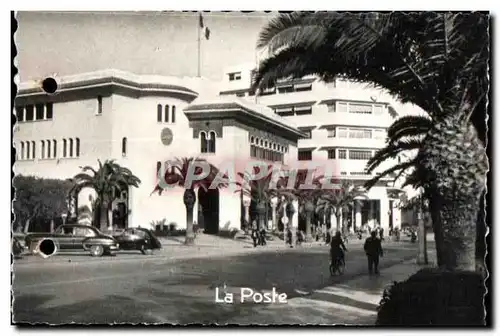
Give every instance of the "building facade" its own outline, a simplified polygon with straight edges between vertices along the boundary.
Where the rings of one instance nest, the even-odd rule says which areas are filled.
[[[400,158],[387,161],[371,174],[367,173],[365,169],[368,161],[377,150],[384,147],[387,134],[387,129],[398,115],[396,108],[399,104],[391,97],[380,90],[370,87],[365,84],[349,82],[340,78],[332,83],[325,84],[312,76],[299,79],[278,81],[274,87],[264,90],[257,95],[249,89],[255,65],[250,63],[226,68],[223,78],[220,95],[238,97],[270,107],[276,114],[295,124],[307,137],[298,141],[298,152],[295,160],[316,163],[320,165],[333,165],[334,169],[333,174],[337,179],[350,181],[354,184],[360,185],[376,174],[395,164]],[[349,212],[343,214],[352,229],[367,225],[373,228],[378,225],[387,229],[401,225],[401,212],[396,206],[401,190],[393,184],[394,177],[382,178],[378,184],[366,192],[366,198],[358,201]]]
[[[151,194],[157,182],[158,170],[162,162],[176,158],[189,157],[201,157],[215,165],[239,172],[244,170],[248,161],[255,160],[285,164],[297,156],[297,142],[304,134],[270,109],[235,97],[220,97],[214,84],[200,78],[175,78],[155,76],[140,76],[117,70],[107,70],[58,78],[59,88],[54,96],[43,92],[38,83],[28,82],[19,84],[15,111],[18,121],[14,130],[14,144],[17,154],[14,172],[18,174],[61,179],[72,178],[85,166],[97,167],[98,161],[113,160],[132,171],[142,182],[139,188],[131,188],[118,196],[113,205],[121,215],[114,223],[122,227],[147,227],[154,221],[166,219],[168,223],[176,223],[178,228],[185,228],[186,216],[181,187],[169,190],[161,195]],[[245,209],[241,194],[223,189],[209,195],[199,195],[194,217],[207,232],[216,232],[220,228],[240,228]],[[91,190],[82,190],[78,197],[78,208],[90,205],[95,196]]]

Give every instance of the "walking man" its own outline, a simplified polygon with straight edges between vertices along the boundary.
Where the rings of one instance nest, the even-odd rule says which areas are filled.
[[[366,239],[364,246],[364,250],[367,256],[368,262],[368,266],[369,274],[379,274],[378,266],[379,264],[379,256],[383,256],[383,252],[381,244],[381,239],[377,238],[377,234],[375,231],[371,231],[371,236]]]

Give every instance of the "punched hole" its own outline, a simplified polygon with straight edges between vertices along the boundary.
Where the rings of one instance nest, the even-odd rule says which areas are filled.
[[[42,83],[42,88],[45,92],[49,94],[53,94],[57,91],[58,85],[55,79],[51,77],[48,77],[44,79]]]
[[[48,257],[55,253],[56,247],[54,243],[51,239],[47,239],[43,241],[42,241],[39,246],[39,250],[43,257]]]

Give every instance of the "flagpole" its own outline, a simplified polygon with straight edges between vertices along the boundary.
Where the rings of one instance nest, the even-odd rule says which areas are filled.
[[[197,73],[197,77],[199,77],[201,76],[200,72],[201,74],[201,29],[199,21],[200,20],[201,12],[199,12],[199,15],[197,25],[197,33],[198,31],[197,38],[198,56]]]

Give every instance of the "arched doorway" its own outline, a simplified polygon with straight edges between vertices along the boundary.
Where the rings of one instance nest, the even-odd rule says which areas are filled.
[[[199,205],[198,212],[198,223],[199,227],[204,229],[203,233],[212,234],[217,234],[219,231],[219,189],[210,189],[206,191],[201,188],[198,191],[198,201]]]

